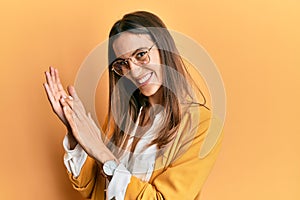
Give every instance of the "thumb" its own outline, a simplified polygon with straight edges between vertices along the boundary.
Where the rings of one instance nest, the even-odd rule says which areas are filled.
[[[81,112],[82,114],[86,114],[84,106],[77,94],[76,90],[75,90],[74,86],[71,85],[67,87],[67,89],[72,98],[74,99],[73,104],[73,109],[78,111],[76,111],[77,112]]]
[[[74,86],[71,85],[67,87],[67,89],[69,93],[74,99],[75,100],[79,100],[79,98],[74,87]]]

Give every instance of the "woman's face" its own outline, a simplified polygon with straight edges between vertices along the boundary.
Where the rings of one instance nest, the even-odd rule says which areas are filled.
[[[149,35],[143,34],[135,34],[127,32],[123,32],[113,43],[113,47],[116,57],[117,58],[126,59],[130,57],[139,49],[144,49],[148,50],[152,45],[152,48],[149,52],[150,62],[142,66],[137,65],[129,59],[128,63],[130,70],[125,76],[133,82],[140,90],[142,94],[150,98],[157,93],[163,82],[162,71],[161,63],[158,49],[157,49],[156,45],[153,46],[154,43],[151,39]]]

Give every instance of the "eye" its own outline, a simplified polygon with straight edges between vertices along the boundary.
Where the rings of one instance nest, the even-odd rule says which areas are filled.
[[[113,68],[116,70],[121,72],[122,71],[127,68],[128,68],[128,64],[127,61],[123,60],[117,60],[119,61],[115,61],[113,64]]]
[[[123,67],[128,65],[127,61],[123,60],[121,61],[120,61],[117,63]]]
[[[120,61],[115,61],[113,65],[114,66],[118,68],[126,67],[128,64],[128,62],[124,60],[118,60]]]
[[[144,58],[147,54],[147,51],[139,51],[141,52],[137,52],[136,57],[135,55],[136,59],[140,60]]]

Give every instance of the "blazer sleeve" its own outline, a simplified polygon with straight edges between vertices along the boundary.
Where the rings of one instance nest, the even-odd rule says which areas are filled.
[[[72,173],[68,172],[69,178],[70,179],[74,189],[80,192],[83,197],[86,198],[98,199],[102,199],[104,198],[104,194],[105,178],[101,176],[100,171],[99,173],[99,168],[95,160],[88,156],[84,164],[78,177],[73,177]],[[99,188],[104,188],[100,191]],[[95,198],[96,195],[98,198]],[[97,190],[94,189],[97,188]]]
[[[169,200],[178,199],[198,199],[203,185],[211,170],[218,154],[222,138],[220,136],[218,139],[212,150],[204,157],[200,159],[200,148],[204,141],[209,124],[209,120],[205,120],[201,125],[197,132],[191,145],[184,154],[174,162],[169,165],[165,170],[160,173],[153,179],[152,183],[144,182],[133,176],[132,176],[126,191],[125,200],[139,199],[155,199],[160,200],[165,199]]]

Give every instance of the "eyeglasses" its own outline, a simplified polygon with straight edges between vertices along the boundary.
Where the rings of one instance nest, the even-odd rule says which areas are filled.
[[[124,76],[125,75],[130,71],[129,60],[135,64],[141,67],[149,63],[150,62],[150,58],[149,53],[152,48],[156,45],[156,41],[149,49],[138,49],[129,57],[125,59],[123,59],[119,58],[112,63],[112,70],[117,74],[120,76]]]

